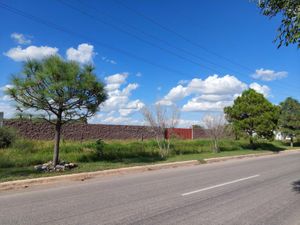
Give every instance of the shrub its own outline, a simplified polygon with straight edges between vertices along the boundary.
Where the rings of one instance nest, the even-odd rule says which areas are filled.
[[[15,141],[17,137],[16,132],[16,131],[10,128],[9,128],[4,127],[0,128],[0,148],[6,148],[12,145]]]

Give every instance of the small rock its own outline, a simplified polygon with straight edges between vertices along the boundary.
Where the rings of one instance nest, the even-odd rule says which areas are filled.
[[[65,170],[65,166],[61,165],[56,165],[55,170],[56,171],[61,172],[59,171],[64,171]]]
[[[43,170],[43,165],[37,165],[33,167],[35,168],[34,169],[38,171],[43,171],[44,169]]]

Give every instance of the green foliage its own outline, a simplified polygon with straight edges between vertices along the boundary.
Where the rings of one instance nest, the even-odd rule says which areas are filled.
[[[258,0],[259,4],[258,4],[261,9],[262,14],[271,18],[278,14],[282,15],[281,24],[278,29],[278,34],[275,40],[279,42],[278,47],[279,49],[284,43],[287,47],[290,44],[297,44],[298,48],[300,48],[300,0]]]
[[[84,66],[80,66],[78,63],[71,61],[65,61],[57,56],[52,56],[41,61],[33,60],[28,61],[23,65],[23,69],[20,75],[13,77],[12,81],[13,87],[8,89],[8,94],[18,103],[20,108],[31,108],[44,111],[47,115],[56,117],[64,121],[76,119],[82,119],[93,115],[98,110],[98,106],[107,98],[104,89],[104,85],[99,81],[93,72],[94,68],[88,65]]]
[[[61,58],[57,56],[52,56],[42,60],[28,60],[23,66],[22,72],[18,75],[13,77],[12,81],[13,87],[8,89],[8,94],[17,102],[20,113],[25,109],[33,109],[43,113],[42,118],[55,125],[55,142],[53,162],[56,165],[58,161],[61,128],[64,123],[76,120],[86,121],[86,118],[93,116],[99,108],[99,105],[106,100],[106,95],[103,83],[98,80],[93,67],[89,65],[82,66],[73,61],[65,61]]]
[[[281,111],[280,110],[279,124],[281,132],[286,136],[290,138],[291,138],[291,142],[293,142],[293,140],[296,136],[300,135],[300,103],[296,100],[290,97],[283,101],[285,102],[280,103]]]
[[[10,146],[16,141],[17,137],[16,131],[10,128],[3,127],[1,128],[0,129],[0,148],[6,148]]]
[[[262,95],[251,89],[250,89],[243,92],[241,96],[235,99],[233,106],[224,108],[224,112],[228,121],[233,125],[235,131],[241,131],[245,133],[250,139],[251,145],[253,142],[253,137],[255,136],[259,138],[262,138],[271,140],[274,135],[274,131],[276,130],[279,116],[279,107],[275,106],[271,103]]]

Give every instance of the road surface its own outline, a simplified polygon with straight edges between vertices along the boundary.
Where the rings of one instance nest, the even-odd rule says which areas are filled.
[[[275,225],[300,225],[300,188],[296,185],[300,185],[300,153],[288,153],[277,156],[271,156],[252,159],[237,160],[197,166],[156,171],[94,179],[82,182],[74,182],[52,187],[44,186],[21,191],[5,192],[0,193],[0,225],[35,224],[57,224],[70,225],[78,224],[82,225],[95,224],[118,224],[122,225],[131,224],[139,225],[144,224],[156,225],[161,224],[184,224],[189,225],[196,224],[207,225],[230,224],[241,225],[246,224],[260,225],[264,224]]]

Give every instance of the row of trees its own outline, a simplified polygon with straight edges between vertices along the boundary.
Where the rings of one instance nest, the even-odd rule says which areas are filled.
[[[233,106],[227,107],[223,110],[228,121],[232,126],[233,130],[237,136],[243,134],[249,136],[250,144],[253,145],[255,137],[263,138],[269,140],[273,139],[276,131],[280,131],[284,138],[289,138],[292,147],[294,142],[294,138],[300,134],[300,103],[296,100],[290,97],[278,105],[274,105],[270,102],[261,94],[251,89],[243,91],[242,95],[235,100]]]

